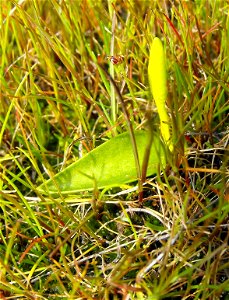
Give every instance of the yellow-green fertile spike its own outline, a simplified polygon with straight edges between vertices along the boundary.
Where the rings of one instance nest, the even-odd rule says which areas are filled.
[[[155,37],[152,43],[150,51],[150,55],[148,68],[148,72],[150,87],[157,107],[160,120],[160,128],[162,136],[165,142],[169,147],[172,152],[173,148],[171,142],[171,136],[169,128],[169,117],[166,108],[167,89],[166,76],[166,64],[164,52],[162,43],[159,38]]]

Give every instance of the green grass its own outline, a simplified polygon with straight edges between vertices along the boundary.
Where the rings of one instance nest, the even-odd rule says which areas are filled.
[[[229,299],[228,196],[228,110],[228,73],[229,25],[227,1],[161,1],[77,1],[37,0],[23,1],[1,0],[0,71],[1,76],[0,127],[0,299],[7,299],[178,299]],[[167,104],[172,126],[173,154],[168,152],[167,166],[148,179],[144,189],[142,205],[138,200],[139,195],[137,183],[112,189],[87,191],[73,195],[60,194],[58,198],[41,195],[37,188],[42,183],[108,139],[128,130],[126,118],[113,86],[98,65],[102,66],[111,74],[120,90],[134,129],[150,129],[159,133],[159,117],[149,88],[148,75],[149,47],[155,35],[161,39],[166,50],[168,79],[168,91]],[[113,54],[124,55],[124,63],[114,67],[105,57]]]

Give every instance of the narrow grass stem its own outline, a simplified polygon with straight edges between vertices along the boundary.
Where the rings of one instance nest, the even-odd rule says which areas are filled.
[[[119,99],[122,109],[126,122],[130,136],[131,140],[131,144],[132,144],[135,161],[137,177],[138,178],[139,196],[139,202],[142,203],[142,199],[143,185],[141,175],[141,170],[137,148],[133,127],[130,119],[129,114],[125,106],[125,104],[121,94],[114,80],[108,73],[100,64],[99,66],[104,72],[114,87],[115,90]]]

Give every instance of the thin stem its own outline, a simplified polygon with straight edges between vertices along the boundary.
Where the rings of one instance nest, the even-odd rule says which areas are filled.
[[[143,186],[142,182],[141,169],[140,165],[139,158],[136,141],[132,124],[130,120],[129,114],[125,106],[125,104],[121,94],[114,80],[106,70],[100,65],[99,66],[103,71],[112,84],[117,95],[119,99],[124,116],[126,120],[127,125],[131,140],[131,142],[133,150],[135,162],[137,175],[138,180],[139,196],[139,200],[140,204],[142,202],[143,194]]]
[[[109,2],[109,9],[112,20],[112,27],[111,29],[112,33],[110,45],[110,56],[113,56],[114,54],[115,33],[115,27],[117,22],[117,18],[111,2]],[[110,87],[111,105],[111,119],[113,124],[112,125],[114,126],[116,122],[117,118],[117,105],[115,95],[115,89],[112,83],[110,83]],[[113,64],[110,64],[110,70],[109,68],[110,75],[113,79],[114,77],[114,68]]]

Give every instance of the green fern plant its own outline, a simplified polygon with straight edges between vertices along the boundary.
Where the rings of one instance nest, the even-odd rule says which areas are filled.
[[[76,193],[80,191],[114,187],[138,180],[135,163],[136,165],[129,132],[126,132],[115,137],[104,143],[47,181],[42,184],[38,189],[42,192],[55,194],[59,192],[66,194],[71,193]],[[161,41],[156,37],[154,39],[151,47],[148,71],[150,87],[157,107],[161,125],[160,128],[162,136],[171,151],[173,147],[170,141],[171,139],[169,127],[169,119],[165,104],[167,95],[166,74],[166,65],[163,48]],[[159,166],[164,167],[166,162],[164,149],[158,136],[154,136],[152,141],[146,174],[148,176],[156,173]],[[147,131],[135,131],[134,134],[136,142],[140,166],[142,169],[144,161],[145,152],[148,145],[149,135]]]

